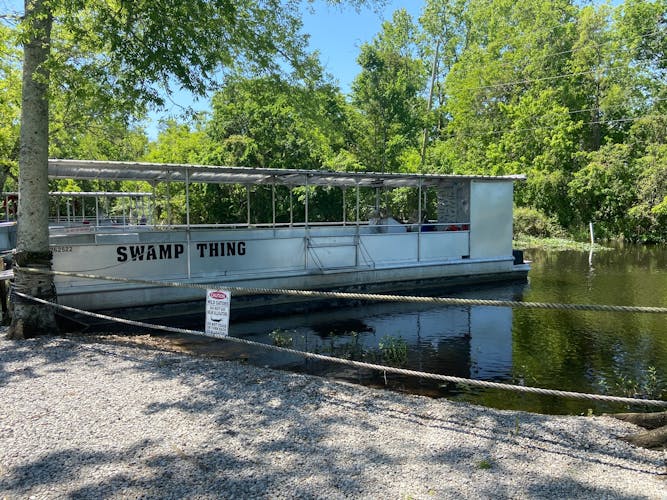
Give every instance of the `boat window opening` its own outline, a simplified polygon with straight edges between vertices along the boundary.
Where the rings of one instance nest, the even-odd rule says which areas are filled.
[[[18,201],[18,196],[14,196],[13,194],[3,193],[4,199],[2,205],[2,209],[4,210],[5,216],[4,218],[7,223],[15,218],[16,210],[16,204]]]
[[[157,183],[155,182],[150,182],[152,194],[151,213],[151,220],[152,224],[156,224],[157,222],[156,197],[156,189]]]
[[[356,183],[356,202],[355,211],[356,227],[357,235],[358,235],[360,223],[360,188],[359,183]]]

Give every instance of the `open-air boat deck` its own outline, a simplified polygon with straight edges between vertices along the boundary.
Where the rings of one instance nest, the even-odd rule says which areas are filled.
[[[73,193],[54,193],[66,202],[52,213],[50,237],[54,270],[96,275],[241,287],[377,291],[412,290],[424,286],[443,288],[455,284],[525,279],[529,266],[515,262],[512,250],[513,183],[524,179],[521,175],[504,177],[321,171],[67,160],[49,160],[49,177],[55,179],[118,181],[147,181],[152,191]],[[90,310],[148,306],[202,299],[201,289],[171,288],[58,276],[56,282],[59,303]],[[191,224],[190,189],[198,182],[245,187],[246,197],[244,211],[244,220]],[[323,219],[316,211],[323,209],[310,199],[317,188],[341,189],[341,207],[330,212],[341,214],[334,220]],[[162,183],[184,185],[184,220],[176,220],[170,212],[170,189],[161,205],[155,190]],[[415,202],[409,217],[402,221],[388,210],[388,194],[400,187]],[[257,221],[253,208],[253,189],[271,193],[267,220]],[[112,205],[116,208],[112,216],[107,209]]]

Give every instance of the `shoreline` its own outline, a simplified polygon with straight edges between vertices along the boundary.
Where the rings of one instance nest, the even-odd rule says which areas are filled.
[[[270,498],[558,498],[665,498],[667,487],[666,452],[636,448],[616,438],[640,429],[610,417],[553,416],[489,408],[381,390],[161,349],[116,335],[88,337],[52,337],[12,342],[0,334],[0,498],[106,497],[193,498],[265,497]]]

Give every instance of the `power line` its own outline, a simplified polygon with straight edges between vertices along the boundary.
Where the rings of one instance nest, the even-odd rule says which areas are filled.
[[[597,67],[593,69],[584,71],[564,73],[556,75],[534,78],[530,78],[493,84],[473,87],[467,87],[464,89],[468,91],[494,89],[497,88],[529,84],[538,82],[555,80],[567,78],[575,76],[579,76],[601,72],[602,70],[613,71],[619,69],[619,66],[608,66],[604,67]],[[667,58],[663,57],[656,59],[660,62],[667,61]]]
[[[576,114],[580,113],[589,112],[602,109],[599,107],[595,108],[590,108],[575,110],[571,110],[567,112],[570,114]],[[614,109],[621,109],[625,107],[626,106],[622,106],[618,105],[619,106],[609,106],[604,108],[605,110]],[[651,98],[649,99],[655,102],[667,101],[667,98]],[[530,115],[533,116],[540,116],[538,115]]]
[[[537,60],[554,58],[561,55],[573,53],[586,49],[602,47],[607,44],[619,41],[616,39],[610,39],[602,42],[590,44],[575,48],[552,53],[532,58],[530,62]],[[634,40],[640,40],[662,32],[660,29],[658,29],[642,34],[638,34]],[[511,66],[515,64],[513,61],[505,61],[502,60],[498,61],[501,66]],[[621,49],[627,50],[626,45]]]
[[[444,137],[444,139],[453,139],[459,137],[465,137],[469,138],[480,137],[495,135],[501,135],[510,132],[532,132],[540,130],[553,130],[559,128],[556,126],[551,127],[543,126],[520,129],[512,129],[496,130],[471,134],[450,134]],[[667,114],[656,114],[652,115],[645,115],[638,117],[630,117],[608,120],[601,120],[585,122],[582,122],[581,125],[617,124],[631,122],[646,118],[667,118]]]

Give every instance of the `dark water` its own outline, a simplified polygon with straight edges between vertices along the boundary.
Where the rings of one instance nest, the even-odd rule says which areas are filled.
[[[514,383],[562,390],[655,398],[667,397],[667,315],[513,309],[505,307],[429,307],[410,304],[372,304],[321,312],[232,324],[230,334],[265,343],[286,342],[293,348],[372,362],[383,362],[380,346],[390,344],[407,347],[404,366],[412,369],[477,379]],[[590,256],[588,252],[526,250],[525,257],[533,262],[528,284],[472,289],[451,296],[545,302],[656,306],[667,307],[667,248],[624,246]],[[497,407],[560,414],[626,410],[625,406],[491,390],[469,389],[431,381],[390,375],[386,378],[373,372],[226,344],[220,344],[220,354],[229,359],[245,359],[250,363],[344,379],[349,381]]]

